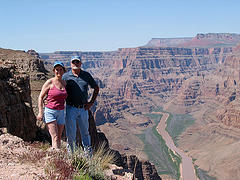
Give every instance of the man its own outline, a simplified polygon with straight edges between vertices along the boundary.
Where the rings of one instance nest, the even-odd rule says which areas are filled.
[[[68,94],[66,101],[66,120],[65,124],[67,140],[68,144],[68,151],[72,154],[76,146],[76,133],[77,127],[76,125],[77,123],[80,130],[83,147],[85,152],[91,155],[92,151],[91,144],[91,140],[89,132],[88,111],[94,103],[97,97],[99,91],[99,87],[96,82],[91,75],[87,72],[82,70],[81,67],[82,64],[80,56],[73,56],[71,60],[71,70],[64,74],[62,79],[66,81],[66,90]],[[88,85],[94,89],[92,96],[90,101],[88,103]]]

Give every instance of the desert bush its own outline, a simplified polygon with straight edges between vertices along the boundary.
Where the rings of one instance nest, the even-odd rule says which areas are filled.
[[[50,146],[48,144],[35,143],[37,144],[32,144],[30,148],[20,154],[18,158],[21,163],[34,163],[35,165],[42,166],[44,163],[44,168],[45,174],[47,179],[54,179],[61,180],[70,179],[93,180],[105,180],[109,179],[104,173],[105,169],[109,168],[109,164],[114,162],[116,160],[113,152],[109,149],[107,149],[105,144],[100,145],[96,151],[94,151],[91,157],[81,148],[74,150],[74,153],[70,155],[67,152],[66,148],[61,148],[60,150],[56,150],[51,148],[46,148]]]
[[[67,152],[61,151],[58,152],[54,154],[51,154],[51,156],[47,157],[45,168],[45,172],[47,175],[49,179],[71,179],[78,180],[76,179],[87,180],[105,180],[109,178],[104,175],[104,170],[108,168],[109,163],[113,163],[115,160],[114,155],[110,150],[104,149],[105,145],[103,144],[94,152],[92,157],[87,156],[85,152],[80,148],[79,147],[76,151],[75,149],[74,152],[70,157]]]
[[[113,153],[108,149],[105,148],[105,144],[101,144],[98,149],[94,152],[92,157],[90,158],[87,156],[81,148],[74,152],[72,156],[72,164],[75,168],[76,166],[76,170],[79,175],[89,175],[92,179],[97,180],[104,180],[108,178],[106,176],[105,178],[104,170],[108,168],[109,164],[109,163],[113,163],[115,161],[115,157]]]
[[[56,179],[60,180],[67,179],[72,179],[73,176],[75,172],[75,170],[74,166],[71,165],[71,161],[69,159],[66,155],[66,151],[62,150],[60,151],[56,151],[46,158],[45,168],[45,172],[49,179]]]
[[[92,180],[92,179],[87,173],[86,175],[82,175],[76,176],[73,177],[73,180]]]

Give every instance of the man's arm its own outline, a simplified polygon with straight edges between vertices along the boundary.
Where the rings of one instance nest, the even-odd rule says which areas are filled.
[[[99,91],[99,87],[98,84],[95,88],[94,86],[94,89],[92,97],[90,101],[90,103],[89,101],[86,105],[85,103],[85,110],[87,110],[91,108],[91,107],[94,103],[98,95]]]
[[[90,103],[94,103],[98,95],[99,91],[99,86],[97,85],[94,89],[92,97],[90,101]]]

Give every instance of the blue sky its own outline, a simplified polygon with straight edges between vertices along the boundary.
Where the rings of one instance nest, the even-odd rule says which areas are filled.
[[[25,50],[34,49],[39,52],[52,52],[60,50],[101,51],[110,51],[125,47],[135,47],[144,45],[152,38],[192,37],[199,33],[215,33],[219,32],[226,33],[240,33],[240,0],[110,0],[36,0],[0,0],[0,14],[1,18],[0,29],[0,47],[4,48]]]

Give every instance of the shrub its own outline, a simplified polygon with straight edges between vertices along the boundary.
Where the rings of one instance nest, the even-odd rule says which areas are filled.
[[[81,175],[75,176],[74,175],[73,180],[92,180],[92,179],[87,173],[86,175]]]
[[[103,180],[108,178],[106,176],[105,178],[104,170],[108,168],[109,163],[113,163],[115,161],[115,157],[113,153],[108,149],[105,148],[105,144],[101,144],[103,145],[100,145],[96,152],[94,152],[92,157],[91,158],[87,157],[83,150],[81,149],[79,149],[73,153],[72,158],[72,165],[75,167],[78,174],[89,175],[92,179],[99,180]]]
[[[73,178],[75,180],[79,179],[84,180],[105,180],[109,178],[104,175],[104,170],[108,168],[109,163],[113,163],[115,160],[114,155],[109,149],[103,148],[106,146],[103,144],[96,150],[98,151],[94,152],[92,157],[86,156],[86,153],[80,148],[74,151],[74,153],[70,156],[65,152],[64,151],[60,151],[56,153],[49,156],[47,162],[45,166],[45,172],[48,176],[49,179],[71,179]]]

